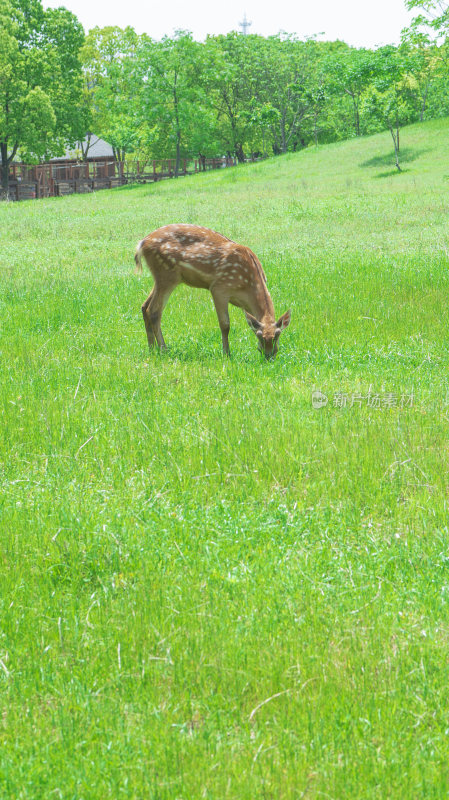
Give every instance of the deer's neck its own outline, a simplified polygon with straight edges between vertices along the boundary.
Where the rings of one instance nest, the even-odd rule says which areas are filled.
[[[248,305],[246,310],[256,318],[259,322],[268,323],[273,323],[275,319],[273,303],[265,283],[261,278],[254,290],[248,298]]]

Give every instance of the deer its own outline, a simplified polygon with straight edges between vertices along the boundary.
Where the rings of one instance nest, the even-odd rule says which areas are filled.
[[[243,309],[249,326],[256,336],[258,348],[267,360],[274,359],[278,351],[279,338],[283,330],[289,325],[291,317],[290,309],[276,321],[273,303],[267,288],[267,280],[261,264],[257,257],[248,247],[238,244],[220,233],[207,228],[191,224],[178,223],[166,225],[149,234],[138,243],[135,254],[136,272],[142,272],[142,257],[154,278],[154,287],[142,306],[142,310],[150,352],[156,344],[162,349],[166,348],[161,328],[161,317],[170,295],[179,284],[183,283],[193,288],[208,289],[212,296],[221,331],[223,352],[226,356],[230,355],[228,336],[230,328],[228,303]]]

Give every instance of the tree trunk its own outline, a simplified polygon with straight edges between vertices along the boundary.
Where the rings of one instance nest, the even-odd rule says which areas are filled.
[[[271,131],[273,136],[272,149],[273,153],[275,156],[279,155],[281,151],[280,148],[278,138],[278,133],[276,127],[272,125],[271,127]]]
[[[174,177],[178,179],[180,167],[180,159],[181,133],[179,121],[179,102],[176,89],[177,85],[177,72],[175,72],[174,79],[173,94],[175,114],[176,126],[176,157]]]
[[[360,117],[359,113],[358,102],[354,100],[355,108],[355,116],[356,134],[359,138],[360,134]]]
[[[8,157],[7,144],[2,142],[0,143],[1,165],[1,179],[0,200],[9,200],[9,161]]]
[[[181,157],[180,156],[180,147],[181,133],[178,128],[177,132],[176,149],[176,157],[174,177],[176,178],[179,176],[180,166]]]
[[[427,84],[426,87],[422,101],[420,112],[420,120],[422,123],[424,119],[424,115],[426,108],[428,91],[429,87],[429,84]]]
[[[244,155],[243,147],[241,143],[237,143],[235,146],[235,154],[239,162],[240,163],[244,163],[245,159],[245,153]]]
[[[349,91],[351,90],[346,90],[346,91],[352,99],[353,103],[354,113],[354,120],[356,136],[360,136],[360,118],[359,111],[358,100],[354,92]]]
[[[347,88],[343,91],[350,96],[353,102],[354,114],[354,120],[356,136],[360,136],[360,124],[359,105],[359,101],[355,93]]]
[[[281,150],[283,154],[287,153],[286,131],[285,130],[285,109],[284,111],[280,122],[281,142]]]
[[[396,132],[392,126],[390,126],[390,131],[393,140],[395,152],[395,165],[399,172],[401,168],[399,164],[399,127],[396,128]]]
[[[88,157],[88,153],[90,148],[92,135],[91,133],[87,133],[86,138],[86,144],[85,149],[83,145],[85,143],[82,141],[80,142],[83,160],[86,164],[87,163]]]
[[[121,148],[112,146],[113,153],[113,157],[117,162],[121,162],[125,160],[125,157],[126,153],[125,148]]]

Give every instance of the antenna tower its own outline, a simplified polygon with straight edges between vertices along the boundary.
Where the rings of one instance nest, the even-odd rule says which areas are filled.
[[[245,11],[243,20],[239,23],[239,27],[241,27],[243,35],[247,35],[249,27],[252,25],[252,22],[247,20],[246,13]]]

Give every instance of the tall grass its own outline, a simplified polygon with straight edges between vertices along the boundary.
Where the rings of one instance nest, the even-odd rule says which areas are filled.
[[[407,128],[408,161],[402,174],[389,173],[390,145],[387,134],[312,150],[268,162],[150,186],[0,206],[1,427],[0,562],[0,797],[10,798],[195,800],[201,798],[444,798],[449,792],[448,647],[449,628],[448,437],[448,128],[445,120]],[[231,311],[231,361],[223,360],[216,316],[208,293],[182,287],[172,296],[161,323],[169,352],[148,354],[140,306],[151,287],[151,276],[132,274],[134,243],[159,225],[180,221],[203,224],[252,247],[262,260],[278,314],[292,307],[292,323],[283,336],[276,362],[263,363],[241,311]],[[321,390],[330,400],[321,410],[312,407],[312,391]]]

